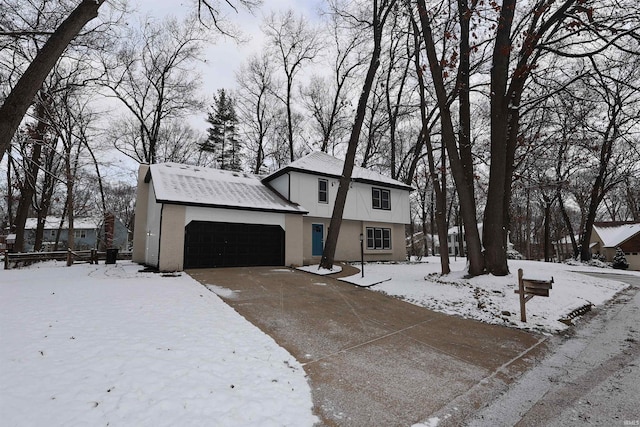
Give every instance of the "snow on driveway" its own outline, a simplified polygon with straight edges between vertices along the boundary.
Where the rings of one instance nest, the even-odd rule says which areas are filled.
[[[27,269],[0,271],[0,410],[3,425],[127,425],[150,426],[199,425],[235,426],[300,426],[313,424],[311,392],[302,367],[291,355],[210,292],[186,275],[171,277],[138,272],[140,267],[128,261],[114,265],[76,265],[69,267],[48,263]]]

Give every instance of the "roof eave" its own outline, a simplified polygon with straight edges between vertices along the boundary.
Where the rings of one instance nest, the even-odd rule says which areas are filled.
[[[245,206],[237,206],[221,204],[201,203],[179,201],[162,199],[156,199],[156,203],[162,203],[166,204],[187,206],[215,208],[235,210],[257,211],[261,212],[280,213],[284,213],[297,214],[304,215],[310,212],[303,210],[283,209],[265,208]]]
[[[287,166],[262,179],[261,182],[266,183],[289,172],[295,172],[304,173],[317,176],[335,178],[340,180],[341,176],[324,172],[310,170],[288,166]],[[367,178],[352,178],[353,181],[385,187],[405,190],[410,192],[416,190],[412,187],[401,183],[397,184],[389,183],[382,181],[366,179]]]

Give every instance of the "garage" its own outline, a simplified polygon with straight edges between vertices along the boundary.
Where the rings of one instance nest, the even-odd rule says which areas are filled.
[[[184,268],[238,267],[243,266],[277,266],[285,264],[285,232],[280,225],[250,224],[201,221],[192,221],[185,227],[184,260]]]

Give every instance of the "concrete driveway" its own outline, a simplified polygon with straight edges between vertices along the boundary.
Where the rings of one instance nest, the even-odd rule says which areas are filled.
[[[507,328],[440,314],[373,291],[356,287],[325,276],[319,276],[281,267],[251,267],[247,268],[204,269],[186,271],[196,280],[235,291],[232,296],[222,297],[226,302],[285,348],[302,363],[310,381],[316,413],[325,425],[372,426],[410,425],[422,421],[446,405],[460,412],[457,416],[470,414],[522,373],[543,354],[546,344],[541,336]]]

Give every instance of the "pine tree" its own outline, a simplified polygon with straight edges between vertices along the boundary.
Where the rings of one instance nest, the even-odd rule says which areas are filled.
[[[616,247],[616,252],[614,257],[612,261],[612,267],[615,269],[621,269],[626,270],[629,266],[628,262],[625,257],[624,253],[621,249],[620,247]]]
[[[217,93],[214,97],[214,102],[208,115],[206,120],[211,126],[208,130],[208,137],[206,141],[200,145],[201,150],[213,153],[220,169],[238,171],[242,169],[241,162],[242,157],[241,152],[242,144],[239,138],[237,130],[237,124],[238,120],[235,110],[235,100],[223,89],[219,89]]]

